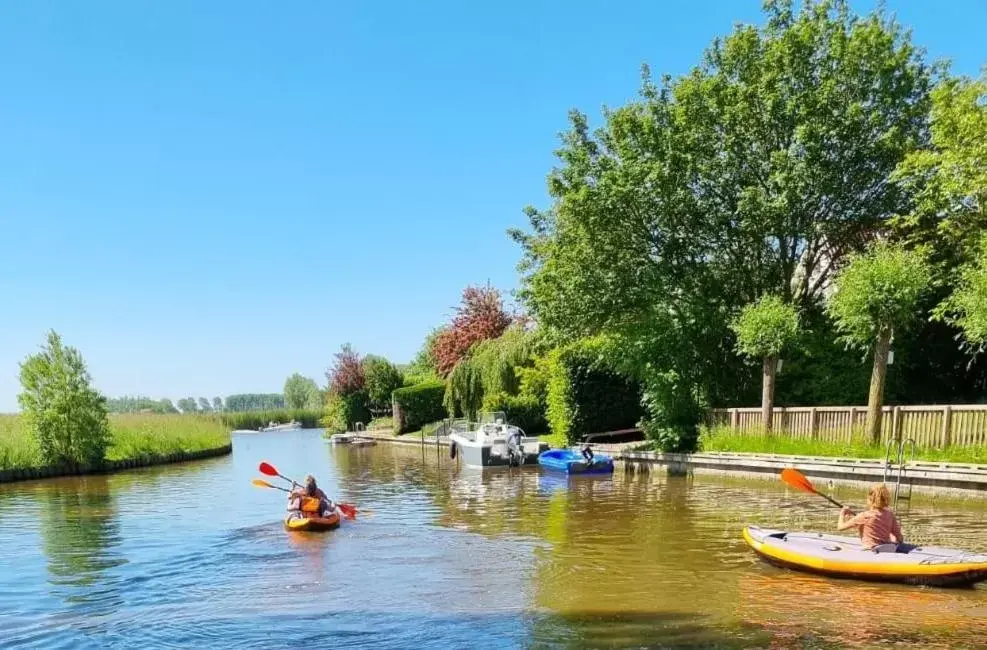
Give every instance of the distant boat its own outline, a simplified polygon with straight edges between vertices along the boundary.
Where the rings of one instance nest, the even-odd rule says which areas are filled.
[[[274,431],[283,431],[301,429],[302,427],[301,423],[293,420],[292,422],[281,424],[275,424],[274,422],[270,422],[268,426],[259,428],[258,430],[263,432]]]

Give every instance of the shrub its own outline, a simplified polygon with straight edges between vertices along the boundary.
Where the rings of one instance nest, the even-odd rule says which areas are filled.
[[[40,353],[30,356],[21,364],[20,379],[23,389],[18,397],[28,429],[33,433],[45,463],[56,464],[73,462],[92,465],[103,463],[110,438],[108,417],[104,397],[91,386],[91,380],[81,355],[74,347],[64,347],[58,334],[50,330],[45,345]]]
[[[368,354],[363,360],[363,369],[365,380],[365,386],[369,399],[370,405],[378,409],[390,407],[392,392],[403,386],[403,377],[395,365],[384,358]]]
[[[323,414],[321,409],[280,409],[276,410],[241,412],[225,412],[219,416],[224,425],[232,429],[257,429],[268,425],[272,422],[280,424],[296,421],[301,423],[303,428],[317,428],[320,424],[320,419]]]
[[[642,416],[641,389],[636,381],[621,374],[609,367],[594,340],[588,339],[553,351],[549,356],[550,365],[547,401],[547,417],[552,433],[569,445],[588,434],[634,427]]]
[[[486,412],[493,412],[500,411],[504,412],[508,423],[518,426],[528,435],[538,435],[548,431],[548,423],[546,418],[544,405],[535,398],[527,396],[513,396],[502,393],[495,393],[484,398],[482,409]]]
[[[395,390],[392,395],[393,411],[395,431],[399,434],[420,429],[424,424],[443,419],[446,414],[443,404],[443,399],[445,392],[445,384],[440,381],[433,381]]]

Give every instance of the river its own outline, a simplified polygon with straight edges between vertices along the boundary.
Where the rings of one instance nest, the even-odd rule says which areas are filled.
[[[948,590],[828,580],[769,567],[758,561],[739,538],[743,523],[816,530],[831,529],[837,514],[819,499],[788,492],[780,482],[735,480],[716,477],[668,477],[662,473],[567,480],[532,468],[478,471],[459,468],[441,451],[392,445],[358,448],[325,444],[317,430],[234,435],[234,454],[219,459],[116,474],[0,485],[0,646],[59,648],[238,648],[322,647],[347,648],[828,647],[916,644],[923,647],[971,647],[987,639],[987,588]],[[284,493],[249,485],[262,459],[294,478],[314,473],[328,494],[366,510],[333,533],[286,533],[281,527]],[[916,500],[899,508],[906,534],[914,541],[987,551],[987,511],[982,500]],[[855,503],[862,496],[844,487],[839,496]]]

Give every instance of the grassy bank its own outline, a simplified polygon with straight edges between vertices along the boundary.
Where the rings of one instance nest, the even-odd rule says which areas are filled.
[[[178,452],[192,452],[219,447],[231,442],[228,427],[215,416],[120,414],[110,416],[111,441],[106,456],[107,460],[146,459]],[[0,415],[0,470],[47,466],[30,434],[19,415]]]
[[[836,442],[817,440],[795,439],[783,434],[767,436],[762,434],[740,434],[732,432],[728,426],[703,430],[700,439],[700,451],[730,452],[837,457],[869,458],[884,459],[887,445],[873,445],[861,435],[854,436],[851,440]],[[987,463],[987,446],[970,447],[951,447],[946,449],[916,448],[915,460],[964,463]]]
[[[301,423],[304,428],[319,428],[322,412],[318,410],[290,409],[280,409],[276,410],[241,412],[229,412],[219,415],[222,421],[230,430],[255,430],[268,426],[272,421],[276,424],[282,424],[297,421]]]

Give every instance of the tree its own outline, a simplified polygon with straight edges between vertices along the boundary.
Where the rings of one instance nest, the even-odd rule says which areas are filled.
[[[162,398],[159,402],[158,410],[162,413],[166,413],[171,414],[179,412],[171,400],[167,398]]]
[[[391,405],[391,399],[393,391],[402,387],[405,379],[395,366],[386,359],[378,356],[368,355],[363,360],[363,370],[365,378],[365,385],[371,407],[375,409],[389,409]]]
[[[283,390],[285,404],[287,408],[296,409],[316,409],[320,408],[321,402],[321,393],[316,383],[313,379],[303,376],[298,373],[295,373],[286,379]]]
[[[603,332],[621,335],[645,372],[650,395],[678,395],[685,403],[663,407],[680,413],[698,413],[697,405],[738,401],[751,388],[750,375],[730,348],[730,316],[761,295],[775,294],[802,312],[821,299],[846,256],[865,247],[905,205],[904,191],[887,178],[908,152],[924,143],[932,71],[898,25],[879,12],[863,18],[852,15],[845,1],[807,2],[798,13],[787,1],[768,1],[764,27],[741,26],[709,47],[701,64],[684,77],[655,82],[646,69],[640,100],[605,113],[602,129],[592,133],[586,116],[575,112],[557,154],[562,164],[548,176],[552,206],[542,212],[529,207],[530,231],[510,233],[523,246],[521,298],[540,323],[569,341]]]
[[[201,396],[198,400],[199,410],[202,412],[207,413],[212,412],[212,408],[210,403],[208,399]]]
[[[496,338],[501,335],[512,322],[512,316],[505,311],[500,292],[496,288],[468,286],[463,292],[461,302],[449,326],[442,329],[436,334],[431,351],[437,370],[442,377],[447,377],[454,367],[469,351],[472,346],[479,341]]]
[[[426,337],[421,347],[412,361],[404,371],[404,375],[407,381],[411,384],[416,384],[440,379],[436,363],[432,353],[434,342],[436,338],[442,330],[438,328],[431,331]]]
[[[91,379],[82,356],[76,348],[63,346],[60,336],[53,331],[49,331],[46,343],[38,354],[29,356],[20,366],[20,379],[22,390],[18,397],[27,427],[31,431],[46,462],[56,464],[72,462],[97,465],[103,462],[110,439],[109,423],[104,397],[91,386]]]
[[[925,246],[937,253],[935,261],[944,262],[947,268],[972,261],[978,255],[982,235],[987,229],[987,67],[980,80],[946,79],[933,90],[930,126],[931,139],[928,147],[911,152],[896,169],[893,178],[913,197],[912,210],[895,220],[895,225],[912,244]]]
[[[275,410],[284,408],[284,396],[280,393],[272,393],[268,394],[235,394],[227,397],[225,403],[225,410],[231,412],[242,412],[264,410]]]
[[[946,320],[960,329],[965,345],[976,353],[982,352],[987,345],[987,237],[983,237],[980,249],[980,254],[967,263],[960,272],[959,282],[953,292],[937,310],[936,317]]]
[[[224,411],[224,406],[223,401],[221,397],[217,396],[213,398],[213,410],[218,413]]]
[[[198,409],[198,405],[194,397],[187,397],[178,400],[177,405],[183,414],[197,413]]]
[[[365,386],[365,380],[364,369],[360,355],[348,344],[344,344],[339,352],[335,354],[335,360],[332,368],[326,373],[330,391],[338,395],[343,396],[363,391]]]
[[[835,281],[835,291],[828,302],[828,311],[841,334],[840,339],[849,347],[864,349],[873,348],[874,355],[868,402],[867,434],[875,444],[880,442],[882,407],[888,355],[894,334],[909,327],[919,315],[920,300],[932,282],[932,270],[920,252],[881,242],[867,252],[853,256],[846,267],[841,270]]]
[[[737,350],[742,354],[762,361],[762,425],[767,433],[772,430],[775,377],[779,356],[783,350],[794,342],[798,334],[798,314],[792,306],[782,301],[779,297],[768,295],[745,307],[731,326],[737,337]]]

